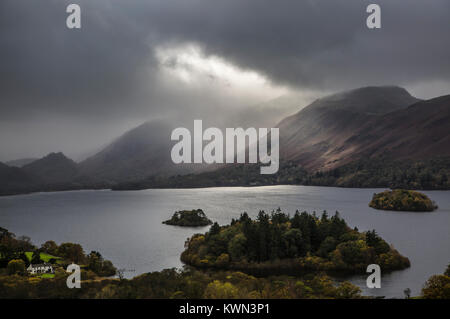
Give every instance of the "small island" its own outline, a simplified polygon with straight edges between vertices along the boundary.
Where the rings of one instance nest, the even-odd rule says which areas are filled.
[[[231,224],[226,226],[220,226],[215,222],[207,233],[193,235],[186,243],[186,249],[181,256],[181,260],[186,264],[199,268],[210,268],[227,270],[242,271],[256,276],[279,275],[299,275],[311,272],[324,271],[350,273],[365,273],[368,264],[378,264],[384,271],[401,270],[410,266],[410,261],[385,241],[374,231],[360,232],[356,229],[350,228],[337,212],[330,218],[325,211],[320,217],[306,212],[296,212],[294,216],[290,216],[278,210],[269,215],[262,210],[254,221],[245,212],[238,220],[232,220]]]
[[[437,209],[436,204],[430,199],[426,195],[416,191],[397,189],[395,190],[388,190],[380,193],[374,194],[369,206],[375,209],[383,210],[404,211],[425,212],[429,212]]]
[[[195,227],[211,225],[212,221],[206,217],[205,213],[200,208],[195,210],[184,210],[175,212],[171,219],[163,222],[163,224],[179,226]]]

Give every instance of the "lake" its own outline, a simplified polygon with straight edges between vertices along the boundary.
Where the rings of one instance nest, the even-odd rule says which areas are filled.
[[[410,259],[411,268],[382,275],[381,289],[367,289],[365,285],[366,276],[353,276],[346,279],[361,287],[365,295],[370,295],[402,298],[404,288],[410,288],[413,295],[418,295],[425,281],[433,274],[442,274],[450,260],[450,191],[424,191],[440,208],[431,213],[394,212],[380,211],[367,207],[372,195],[381,189],[357,189],[303,186],[268,186],[248,188],[244,187],[224,188],[152,190],[117,192],[108,190],[96,191],[77,191],[33,194],[16,196],[0,197],[0,226],[8,229],[16,234],[29,236],[35,244],[39,245],[48,240],[54,240],[59,244],[63,242],[81,243],[87,253],[93,250],[101,252],[104,257],[111,260],[117,268],[126,269],[125,274],[128,278],[147,272],[182,266],[179,257],[184,247],[185,240],[193,234],[207,231],[208,227],[190,228],[162,225],[162,221],[170,218],[176,210],[202,208],[209,218],[221,224],[228,224],[232,218],[237,218],[245,211],[254,218],[260,210],[271,211],[279,207],[285,212],[293,214],[296,210],[321,213],[325,209],[331,216],[337,209],[351,227],[357,227],[361,231],[374,229],[389,243]]]

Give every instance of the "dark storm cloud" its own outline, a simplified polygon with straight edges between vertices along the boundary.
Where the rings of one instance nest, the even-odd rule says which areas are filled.
[[[39,123],[61,119],[63,123],[71,123],[71,138],[78,124],[86,132],[108,126],[153,116],[176,116],[182,112],[197,113],[205,111],[214,116],[214,94],[198,88],[191,91],[161,83],[154,49],[163,46],[178,46],[184,43],[194,43],[202,47],[205,53],[219,56],[243,69],[254,70],[268,77],[272,82],[301,90],[306,89],[330,91],[372,84],[398,84],[417,88],[429,83],[448,84],[450,77],[450,22],[450,2],[446,0],[369,0],[280,0],[276,1],[258,0],[161,0],[157,1],[121,0],[38,0],[0,0],[0,122],[12,127],[16,124]],[[82,30],[68,30],[65,26],[66,6],[70,3],[79,3],[82,9]],[[382,30],[368,30],[365,25],[366,8],[369,3],[379,3],[382,9]],[[2,152],[7,152],[8,146],[4,140],[0,140]],[[419,91],[425,95],[431,90],[427,88]],[[64,141],[64,132],[58,132],[60,139]],[[25,138],[32,141],[32,133]]]
[[[319,86],[325,88],[356,86],[366,83],[408,82],[442,79],[448,80],[450,73],[450,42],[448,38],[450,31],[450,2],[446,0],[411,0],[407,1],[393,0],[369,1],[357,0],[269,1],[228,0],[219,3],[212,1],[194,1],[197,6],[188,1],[167,1],[155,17],[155,28],[179,40],[193,40],[203,44],[210,53],[223,56],[244,68],[256,69],[268,75],[274,80],[300,86]],[[367,4],[374,2],[380,4],[382,11],[382,30],[369,30],[365,25]]]
[[[151,56],[149,47],[144,41],[147,33],[134,27],[130,19],[123,17],[106,4],[101,9],[91,1],[82,2],[83,20],[87,30],[75,31],[68,30],[65,26],[66,15],[65,11],[68,1],[11,1],[1,1],[1,22],[0,37],[2,44],[0,55],[1,65],[2,107],[9,108],[11,112],[19,112],[22,107],[31,112],[71,113],[78,116],[86,110],[91,115],[96,113],[100,114],[107,109],[111,112],[129,98],[133,91],[138,71]]]

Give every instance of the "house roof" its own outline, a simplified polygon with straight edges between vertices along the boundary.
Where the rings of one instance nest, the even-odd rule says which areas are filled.
[[[44,263],[42,264],[30,264],[29,268],[30,267],[32,268],[47,267],[52,267],[52,264],[48,263]]]

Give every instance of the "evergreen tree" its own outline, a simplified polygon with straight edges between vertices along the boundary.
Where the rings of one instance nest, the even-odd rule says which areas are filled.
[[[40,252],[39,250],[35,250],[32,255],[31,264],[39,264],[43,262],[40,257]]]

